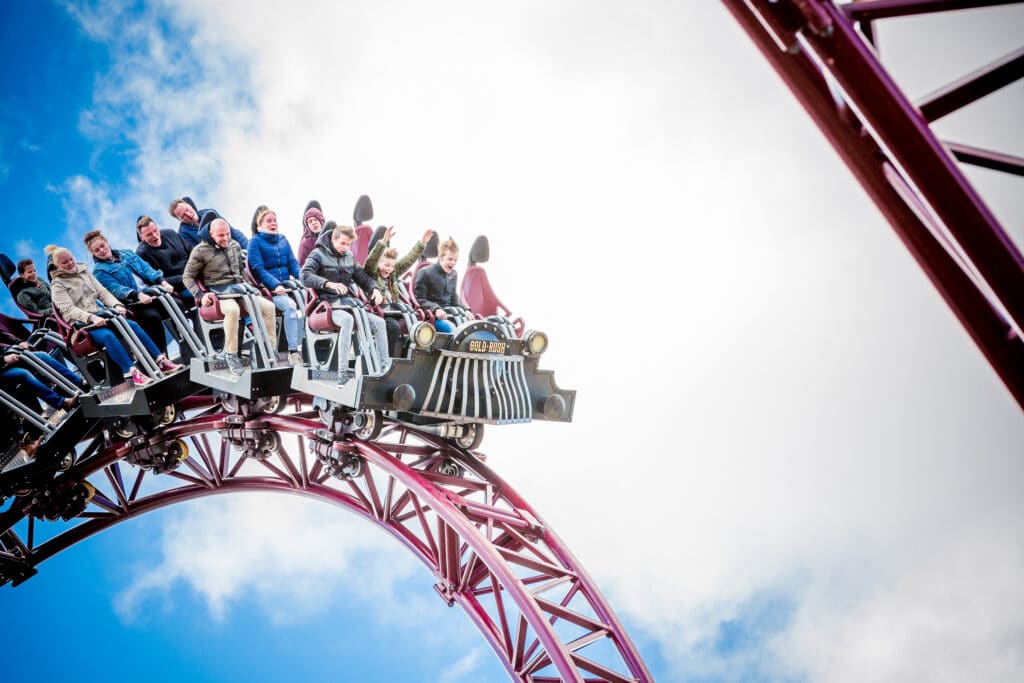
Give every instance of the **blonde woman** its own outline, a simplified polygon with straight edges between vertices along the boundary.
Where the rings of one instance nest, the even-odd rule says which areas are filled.
[[[135,386],[144,386],[152,380],[135,366],[130,355],[114,332],[106,327],[107,319],[97,314],[102,308],[99,302],[123,315],[128,311],[123,304],[98,282],[84,264],[78,264],[70,251],[66,248],[50,245],[45,249],[55,265],[51,287],[54,306],[68,323],[83,322],[94,326],[90,333],[97,344],[105,349],[111,358],[120,368],[126,381]],[[162,372],[173,372],[181,368],[166,357],[136,322],[126,320]]]

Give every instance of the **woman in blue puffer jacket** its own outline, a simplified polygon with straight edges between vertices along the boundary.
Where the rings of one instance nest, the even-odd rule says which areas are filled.
[[[253,236],[247,248],[247,260],[249,268],[259,284],[270,290],[275,307],[283,313],[285,333],[289,351],[289,362],[297,365],[302,363],[300,347],[305,331],[303,311],[298,307],[283,283],[291,278],[299,279],[299,265],[292,249],[286,238],[279,233],[276,213],[262,204],[255,212],[252,225]]]

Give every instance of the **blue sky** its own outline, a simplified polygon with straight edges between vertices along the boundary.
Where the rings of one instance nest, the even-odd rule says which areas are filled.
[[[84,258],[81,234],[99,226],[118,247],[134,246],[134,217],[149,212],[166,228],[168,200],[187,193],[245,227],[258,203],[273,206],[293,244],[305,202],[318,197],[329,218],[345,220],[357,195],[372,195],[380,222],[396,225],[400,244],[431,226],[467,244],[480,231],[491,236],[491,277],[504,301],[553,338],[544,364],[579,395],[574,423],[497,429],[484,442],[492,464],[550,521],[603,588],[658,680],[1019,680],[1024,521],[1021,413],[895,236],[723,8],[712,3],[524,2],[512,7],[453,0],[429,8],[403,1],[289,4],[181,1],[164,4],[9,2],[2,6],[4,104],[0,112],[0,180],[8,211],[0,251],[42,259],[42,246],[57,241]],[[83,675],[143,675],[158,680],[369,680],[456,681],[503,680],[503,670],[465,616],[436,599],[429,575],[388,540],[330,508],[278,497],[242,496],[169,508],[98,536],[43,564],[37,577],[0,593],[12,679],[72,680]],[[902,20],[879,30],[902,84],[917,97],[1018,46],[1019,7],[928,22],[938,38],[918,42]],[[1014,118],[1024,95],[1018,83],[983,108],[983,121],[958,115],[947,122],[952,138],[1024,154],[1024,138]],[[1024,193],[1004,179],[971,172],[995,211],[1019,241],[1024,230]],[[218,538],[238,561],[225,579],[205,547]],[[294,523],[294,540],[260,536],[270,518]],[[616,319],[614,341],[601,324]],[[269,572],[289,588],[267,586]]]
[[[35,257],[39,255],[21,240],[40,246],[31,235],[59,235],[64,219],[63,196],[60,187],[65,179],[83,172],[103,173],[102,164],[94,161],[95,148],[80,130],[80,118],[92,101],[93,79],[82,75],[98,73],[107,66],[107,50],[83,35],[65,10],[53,3],[5,3],[3,10],[3,54],[4,110],[0,117],[0,132],[3,142],[0,170],[5,196],[21,200],[9,202],[10,220],[2,238],[5,253]],[[4,300],[5,310],[10,310],[10,301]]]

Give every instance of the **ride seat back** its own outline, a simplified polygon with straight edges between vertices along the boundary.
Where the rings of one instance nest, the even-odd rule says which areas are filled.
[[[374,231],[369,225],[361,224],[354,227],[357,238],[352,247],[353,255],[355,259],[360,266],[364,263],[369,252],[370,244]]]
[[[509,308],[496,296],[485,269],[479,264],[486,263],[489,259],[489,245],[486,236],[480,235],[474,242],[470,250],[469,259],[470,264],[463,276],[460,294],[464,303],[478,316],[486,317],[495,316],[511,318],[512,314]],[[516,318],[511,321],[518,335],[522,333],[525,326],[523,318]]]

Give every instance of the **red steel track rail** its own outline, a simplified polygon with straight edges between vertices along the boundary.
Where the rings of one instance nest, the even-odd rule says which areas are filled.
[[[722,0],[832,144],[929,277],[1021,407],[1024,407],[1024,257],[957,165],[957,161],[1024,176],[1024,160],[1010,155],[939,140],[929,123],[1024,77],[1024,50],[1017,51],[946,86],[916,105],[910,102],[879,60],[874,47],[874,20],[1013,3],[1005,1],[869,0],[840,4],[824,0]]]

